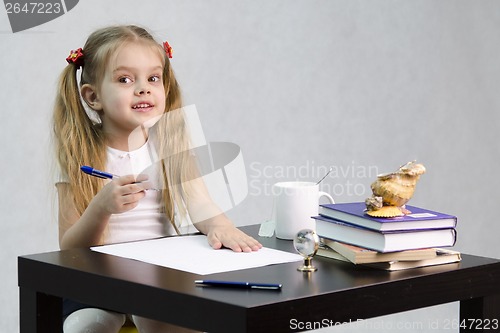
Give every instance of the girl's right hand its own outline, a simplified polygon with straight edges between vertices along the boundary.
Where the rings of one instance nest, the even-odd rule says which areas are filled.
[[[58,187],[59,195],[59,239],[61,249],[66,249],[80,247],[87,247],[104,244],[104,239],[103,234],[112,214],[117,214],[125,212],[134,208],[145,195],[145,190],[152,187],[150,182],[144,182],[149,178],[145,175],[128,175],[114,179],[104,186],[94,197],[81,216],[77,211],[69,188],[69,183],[59,183]]]
[[[93,198],[103,211],[109,214],[119,214],[130,210],[136,207],[141,199],[146,195],[145,190],[147,191],[149,183],[144,181],[148,180],[148,176],[143,174],[137,175],[139,176],[131,175],[121,176],[121,177],[114,179],[104,186],[98,194]]]

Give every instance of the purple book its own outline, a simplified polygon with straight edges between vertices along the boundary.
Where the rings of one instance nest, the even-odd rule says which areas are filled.
[[[406,205],[406,208],[412,213],[401,217],[381,218],[372,217],[366,214],[366,207],[364,202],[355,202],[353,203],[348,203],[328,204],[320,205],[319,212],[321,216],[333,218],[341,221],[379,231],[400,231],[411,230],[434,229],[444,229],[455,228],[457,223],[457,217],[413,206]]]
[[[435,229],[395,231],[378,231],[359,226],[323,216],[315,216],[316,226],[316,232],[320,237],[329,239],[384,253],[389,252],[402,251],[416,249],[454,246],[456,239],[456,231],[454,228],[442,229]]]

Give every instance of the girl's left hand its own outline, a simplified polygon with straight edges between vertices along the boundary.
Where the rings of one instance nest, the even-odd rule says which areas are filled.
[[[211,228],[207,235],[208,242],[212,248],[217,249],[224,247],[229,248],[235,252],[250,252],[259,250],[263,246],[259,242],[252,237],[246,234],[232,225],[227,225],[225,226],[220,226]]]

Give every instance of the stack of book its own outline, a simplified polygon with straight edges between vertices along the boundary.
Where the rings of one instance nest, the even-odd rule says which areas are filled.
[[[439,249],[441,247],[453,246],[456,241],[456,230],[457,218],[454,216],[412,206],[405,206],[412,213],[403,217],[385,218],[376,218],[365,214],[365,202],[350,203],[330,204],[320,205],[319,211],[320,215],[315,217],[317,234],[323,239],[329,250],[322,249],[317,253],[330,257],[338,255],[354,263],[359,264],[385,263],[385,265],[378,264],[379,268],[389,269],[389,270],[432,265],[460,260],[460,254],[455,251]],[[396,263],[406,262],[408,267],[396,268]]]
[[[343,261],[350,262],[355,264],[389,271],[393,271],[414,268],[453,263],[461,261],[461,256],[460,252],[448,249],[436,248],[410,250],[395,252],[382,253],[367,249],[330,240],[323,239],[323,244],[318,250],[317,255]]]

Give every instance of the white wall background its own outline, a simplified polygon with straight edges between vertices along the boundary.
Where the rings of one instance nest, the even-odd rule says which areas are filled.
[[[56,81],[70,49],[81,47],[90,32],[103,25],[129,23],[147,26],[161,39],[168,39],[174,49],[173,64],[184,91],[186,104],[196,104],[208,141],[233,141],[242,147],[250,186],[248,199],[229,214],[238,225],[259,223],[268,218],[271,210],[269,184],[288,179],[319,179],[322,171],[333,165],[337,171],[323,182],[323,190],[331,191],[339,202],[362,200],[369,195],[369,186],[377,172],[391,171],[407,161],[417,159],[429,169],[421,179],[411,203],[459,216],[457,250],[474,254],[500,258],[498,207],[500,182],[498,174],[500,115],[500,2],[491,0],[392,1],[388,0],[242,1],[171,1],[109,1],[85,0],[65,15],[41,26],[15,34],[11,32],[5,10],[0,9],[0,88],[2,125],[0,129],[2,190],[0,203],[2,240],[0,290],[0,321],[4,332],[18,331],[17,256],[57,249],[54,192],[51,178],[50,119]],[[423,331],[447,331],[443,322],[458,318],[458,305],[456,303],[367,321],[365,331]],[[326,331],[343,332],[363,329],[351,325]]]

